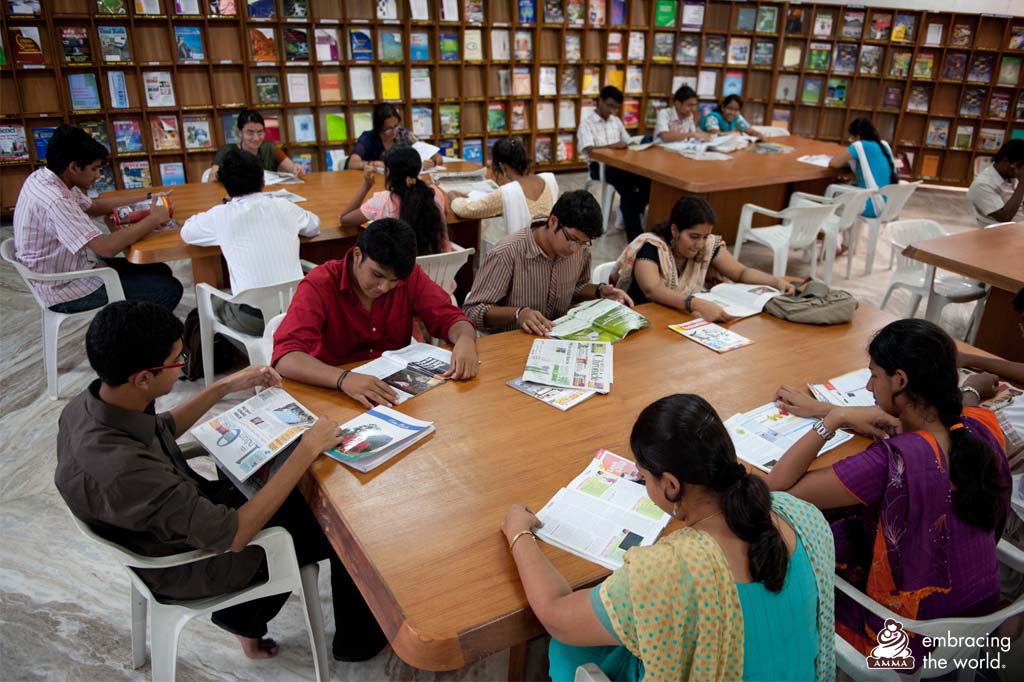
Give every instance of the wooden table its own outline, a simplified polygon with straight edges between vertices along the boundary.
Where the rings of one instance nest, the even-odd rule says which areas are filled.
[[[359,227],[341,227],[339,219],[341,210],[362,185],[362,171],[312,172],[303,177],[303,184],[266,186],[263,191],[272,191],[283,188],[308,199],[299,205],[320,216],[321,234],[313,238],[301,238],[300,252],[303,258],[318,263],[341,256],[354,244]],[[179,230],[174,229],[151,234],[133,245],[128,254],[128,261],[139,264],[183,260],[192,260],[193,279],[195,283],[205,282],[223,288],[227,281],[226,269],[219,248],[190,246],[181,241]],[[227,195],[221,183],[191,183],[173,188],[174,217],[180,225],[191,216],[215,206]],[[480,241],[480,220],[462,220],[449,210],[447,216],[450,238],[459,245],[476,249],[469,268],[462,268],[457,279],[461,289],[468,290],[472,282],[472,273],[479,261]],[[476,170],[481,166],[465,162],[449,162],[445,166],[452,171]],[[135,194],[139,190],[123,190],[104,194],[104,198]],[[383,175],[377,179],[374,191],[384,191]]]
[[[756,341],[750,346],[720,355],[668,330],[666,324],[684,321],[689,317],[653,303],[638,307],[652,324],[615,345],[615,382],[609,395],[594,397],[565,413],[507,387],[504,382],[521,374],[533,337],[516,331],[479,338],[480,375],[470,382],[451,382],[421,395],[398,408],[411,416],[435,421],[437,432],[371,473],[363,475],[326,458],[317,460],[301,487],[329,538],[356,581],[399,656],[413,667],[436,671],[458,669],[493,652],[518,645],[543,632],[530,610],[499,525],[511,503],[524,503],[537,510],[582,471],[601,446],[631,458],[627,440],[638,412],[656,399],[677,392],[695,392],[707,398],[724,418],[769,402],[780,382],[800,386],[866,367],[868,338],[894,317],[863,304],[850,324],[826,327],[790,324],[764,314],[738,321],[730,328]],[[355,402],[335,392],[286,381],[285,388],[311,410],[343,422],[362,412]],[[607,575],[608,570],[545,544],[541,546],[573,587],[591,586]],[[818,467],[865,448],[867,441],[858,437],[816,461]]]
[[[785,136],[766,141],[794,147],[794,151],[785,154],[763,155],[748,151],[732,152],[730,161],[695,161],[656,146],[640,151],[600,149],[590,151],[590,159],[649,178],[652,182],[647,222],[652,225],[667,220],[675,203],[684,195],[703,196],[717,213],[716,231],[729,245],[734,243],[743,203],[753,203],[772,210],[780,210],[785,207],[792,192],[803,191],[821,195],[829,184],[835,181],[841,170],[815,166],[797,161],[798,157],[810,154],[825,154],[833,156],[845,148],[839,145],[796,136]]]
[[[1024,361],[1024,343],[1019,326],[1021,317],[1012,307],[1012,299],[1024,286],[1024,221],[1019,223],[986,229],[971,230],[958,234],[935,238],[907,246],[902,254],[929,265],[929,290],[934,280],[935,268],[941,268],[984,282],[992,287],[986,302],[975,343],[980,348],[1010,360]],[[929,296],[926,317],[937,320],[937,300]]]

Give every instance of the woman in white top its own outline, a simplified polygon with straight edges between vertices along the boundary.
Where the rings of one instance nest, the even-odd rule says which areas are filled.
[[[657,142],[675,142],[690,139],[709,139],[709,135],[699,130],[696,119],[696,114],[698,107],[698,95],[691,87],[684,85],[674,92],[672,106],[661,109],[657,114],[656,125],[654,136]]]
[[[494,145],[491,153],[493,178],[501,187],[482,197],[470,201],[463,192],[451,191],[447,195],[453,213],[463,218],[480,219],[503,215],[506,223],[506,232],[510,234],[531,225],[534,221],[547,219],[559,194],[557,182],[552,173],[535,174],[531,172],[531,161],[521,140],[517,137],[500,138]]]

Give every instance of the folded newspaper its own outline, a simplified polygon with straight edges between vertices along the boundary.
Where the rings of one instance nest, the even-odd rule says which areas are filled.
[[[561,489],[536,515],[544,524],[536,531],[539,538],[566,551],[613,570],[621,567],[626,551],[632,547],[652,545],[669,521],[669,516],[654,504],[647,495],[645,486],[640,482],[636,464],[602,448],[583,472],[566,487]]]
[[[398,350],[384,352],[380,358],[355,368],[356,372],[377,377],[395,389],[401,403],[445,382],[444,374],[450,370],[451,354],[448,350],[423,343],[417,342]]]
[[[578,389],[559,388],[542,384],[526,381],[521,378],[516,378],[505,383],[513,388],[563,411],[567,410],[595,395],[594,391]]]
[[[607,342],[586,342],[538,339],[533,342],[522,378],[525,381],[563,388],[580,389],[608,393],[613,381],[613,364],[612,345]]]
[[[294,174],[285,172],[264,170],[264,182],[265,186],[270,186],[280,184],[303,184],[304,181]]]
[[[685,323],[669,325],[669,329],[713,350],[720,353],[726,352],[754,343],[751,340],[716,324],[699,318]]]
[[[378,406],[365,413],[341,425],[342,443],[337,447],[326,452],[328,456],[352,468],[364,473],[374,469],[436,430],[433,423],[415,419],[384,406]]]
[[[708,291],[695,294],[695,298],[712,302],[723,308],[725,312],[734,318],[741,318],[755,315],[763,311],[764,307],[770,299],[781,294],[779,290],[771,286],[752,284],[724,283],[717,285]]]
[[[607,299],[596,299],[577,306],[569,310],[566,315],[554,321],[555,327],[549,331],[549,336],[561,339],[583,341],[606,341],[614,343],[621,340],[632,331],[650,326],[649,321],[641,314],[618,302]]]
[[[772,402],[745,413],[735,415],[724,422],[732,440],[739,458],[766,472],[770,471],[788,449],[814,427],[815,419],[798,417],[778,408]],[[833,438],[824,445],[819,454],[826,452],[851,439],[853,435],[840,429]]]

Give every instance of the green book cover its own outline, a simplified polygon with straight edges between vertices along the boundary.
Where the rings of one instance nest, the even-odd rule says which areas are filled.
[[[805,79],[801,97],[801,102],[805,104],[815,105],[819,103],[821,91],[821,81],[818,79]]]
[[[127,8],[124,0],[97,0],[97,14],[118,15],[123,15],[127,13]]]
[[[655,8],[655,27],[675,27],[676,21],[677,4],[676,0],[657,0]]]
[[[829,67],[830,55],[830,50],[828,44],[822,44],[812,43],[808,52],[807,63],[807,69],[814,71],[827,71]]]
[[[347,121],[344,114],[330,113],[326,115],[327,140],[332,142],[348,140]]]
[[[505,105],[502,103],[493,103],[488,105],[487,118],[487,123],[488,131],[503,131],[507,127],[505,111]]]

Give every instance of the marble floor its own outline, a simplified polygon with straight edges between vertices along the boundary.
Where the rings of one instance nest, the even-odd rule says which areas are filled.
[[[91,379],[83,344],[85,321],[68,324],[62,333],[59,349],[61,401],[47,400],[41,358],[41,332],[38,308],[14,270],[4,265],[0,271],[0,442],[5,443],[0,461],[0,680],[74,679],[79,680],[149,680],[149,664],[138,670],[131,669],[128,606],[129,584],[121,568],[77,533],[52,482],[57,419],[68,398],[83,390]],[[180,680],[257,680],[312,679],[313,669],[297,599],[293,597],[270,627],[282,649],[275,659],[257,662],[244,659],[232,637],[201,618],[194,621],[185,629],[178,652]],[[453,673],[435,674],[410,668],[389,650],[363,664],[333,664],[332,680],[505,680],[508,654],[501,652]],[[908,206],[903,217],[933,217],[953,233],[975,227],[963,193],[919,189]],[[878,305],[888,281],[888,246],[880,246],[874,275],[864,278],[862,256],[855,259],[853,279],[842,279],[845,264],[839,267],[834,286],[850,290],[862,301]],[[624,232],[613,229],[594,245],[594,263],[615,259],[625,243]],[[973,305],[948,305],[942,323],[953,333],[963,332]],[[157,407],[167,409],[197,391],[200,385],[181,382]],[[770,254],[762,248],[744,248],[743,262],[770,270]],[[543,678],[543,645],[532,647],[528,677]],[[583,174],[559,176],[563,190],[583,186]],[[191,289],[190,273],[184,263],[175,265],[176,275]],[[182,316],[195,305],[194,296],[188,292],[177,312]],[[485,239],[500,239],[501,224],[485,227]],[[896,295],[889,310],[902,314],[906,299]],[[807,266],[793,257],[790,274],[804,274]],[[322,571],[321,598],[329,599],[329,586]],[[333,632],[331,609],[325,608],[328,632]],[[0,227],[0,239],[11,236],[10,225]],[[208,461],[197,467],[208,476],[213,470]]]

